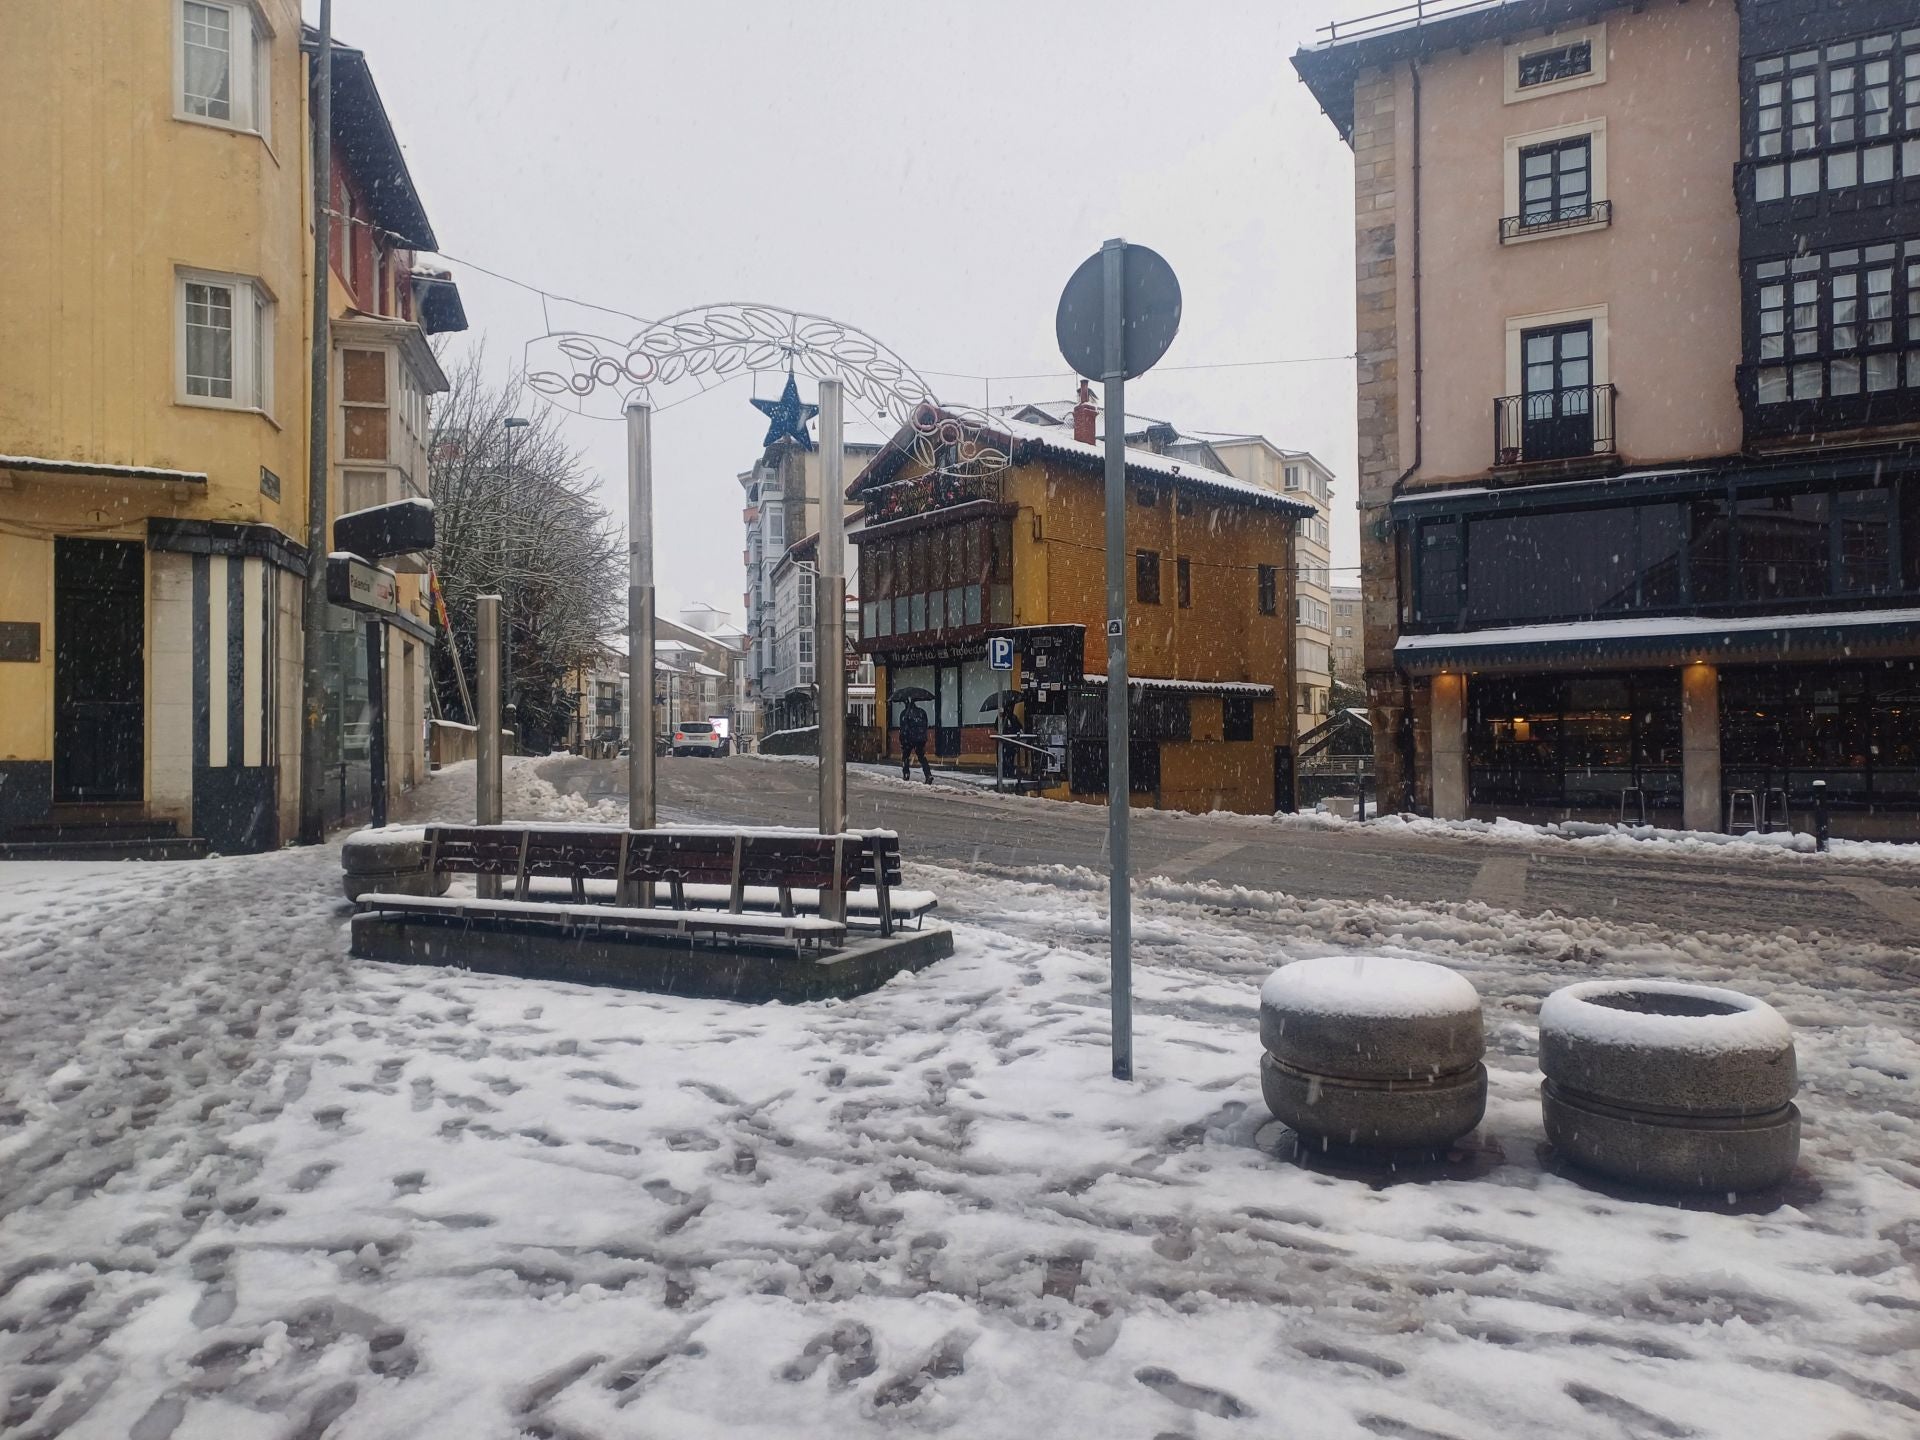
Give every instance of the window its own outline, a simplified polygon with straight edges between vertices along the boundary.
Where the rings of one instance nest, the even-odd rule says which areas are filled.
[[[1297,595],[1295,599],[1295,618],[1298,625],[1309,628],[1324,630],[1328,628],[1329,617],[1326,605],[1308,596]]]
[[[1157,503],[1157,489],[1150,485],[1142,484],[1136,486],[1134,491],[1136,503],[1143,508],[1153,508]]]
[[[1604,82],[1606,75],[1607,49],[1604,23],[1547,34],[1509,44],[1505,50],[1504,78],[1505,102],[1511,104]]]
[[[1607,197],[1607,125],[1603,116],[1588,120],[1507,137],[1504,150],[1504,206],[1499,227],[1501,244],[1525,243],[1609,224],[1612,209]]]
[[[185,270],[176,276],[176,368],[179,378],[176,398],[184,403],[214,405],[271,412],[272,403],[273,334],[274,304],[256,282],[246,278]]]
[[[1156,605],[1161,602],[1160,585],[1160,555],[1156,552],[1143,550],[1136,553],[1136,598],[1138,603]]]
[[[1584,40],[1573,44],[1557,46],[1523,55],[1517,60],[1517,84],[1522,90],[1592,73],[1592,43]]]
[[[1286,465],[1284,469],[1284,488],[1290,491],[1302,488],[1302,467],[1298,465]]]
[[[1177,603],[1179,608],[1190,608],[1192,603],[1191,578],[1191,563],[1189,557],[1181,556],[1176,559],[1176,577]]]
[[[1813,253],[1754,265],[1748,285],[1749,358],[1754,365],[1753,398],[1757,406],[1920,388],[1920,239]]]
[[[389,457],[388,352],[380,350],[342,349],[341,354],[341,403],[343,415],[343,436],[342,455],[344,459],[386,461]]]
[[[1257,567],[1257,589],[1259,612],[1264,615],[1276,615],[1278,611],[1278,570],[1276,566],[1262,564]]]
[[[1254,700],[1247,696],[1226,696],[1222,701],[1223,740],[1231,742],[1251,742],[1254,737]]]
[[[269,33],[251,5],[218,3],[207,0],[180,0],[177,11],[176,116],[257,133],[268,138],[271,107]]]
[[[1582,220],[1591,216],[1591,135],[1582,135],[1565,140],[1526,148],[1520,152],[1521,220],[1527,226]]]
[[[1920,28],[1831,43],[1754,60],[1746,66],[1743,99],[1743,154],[1752,162],[1753,200],[1764,202],[1891,182],[1897,169],[1908,178],[1920,176]],[[1913,138],[1896,142],[1897,132]]]
[[[341,513],[349,513],[388,503],[390,499],[388,471],[380,470],[371,471],[347,470],[342,472]]]

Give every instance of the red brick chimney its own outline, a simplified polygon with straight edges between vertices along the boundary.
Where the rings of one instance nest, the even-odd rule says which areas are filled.
[[[1093,394],[1088,383],[1083,379],[1079,383],[1078,402],[1072,411],[1074,440],[1079,443],[1095,444],[1097,409],[1093,403]]]

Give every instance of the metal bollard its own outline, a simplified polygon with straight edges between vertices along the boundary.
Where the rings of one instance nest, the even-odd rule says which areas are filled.
[[[1829,849],[1830,825],[1827,801],[1827,781],[1817,780],[1811,783],[1814,791],[1816,847],[1818,851],[1825,852]]]

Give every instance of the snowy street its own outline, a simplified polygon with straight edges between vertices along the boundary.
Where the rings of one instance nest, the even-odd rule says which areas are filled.
[[[956,957],[852,1003],[756,1008],[348,961],[335,847],[190,864],[9,866],[0,880],[0,1044],[8,1058],[0,1134],[0,1370],[10,1433],[70,1437],[839,1436],[913,1430],[1024,1437],[1071,1412],[1077,1433],[1123,1436],[1896,1436],[1920,1418],[1920,1111],[1911,954],[1817,936],[1661,935],[1646,925],[1520,917],[1484,905],[1306,897],[1218,887],[1201,874],[1146,883],[1136,908],[1139,1083],[1108,1079],[1102,877],[1069,867],[909,866],[961,928]],[[1532,1017],[1546,992],[1574,978],[1651,974],[1735,985],[1776,1004],[1797,1029],[1806,1131],[1800,1174],[1768,1205],[1657,1205],[1574,1183],[1542,1156]],[[1260,980],[1285,958],[1356,951],[1436,957],[1470,977],[1486,999],[1492,1099],[1467,1161],[1395,1182],[1293,1163],[1258,1094],[1254,1005]],[[517,764],[508,776],[511,814],[614,818]],[[430,804],[460,811],[459,772],[429,787]]]

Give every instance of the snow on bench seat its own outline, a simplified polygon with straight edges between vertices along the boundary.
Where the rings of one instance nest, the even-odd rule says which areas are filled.
[[[815,916],[784,916],[776,914],[733,914],[665,909],[477,898],[465,896],[416,896],[376,892],[361,896],[356,903],[359,910],[437,916],[453,919],[515,919],[552,925],[605,929],[640,929],[683,934],[697,931],[751,935],[826,943],[844,937],[845,925]]]
[[[889,892],[893,916],[917,919],[938,908],[938,897],[931,891],[894,888]],[[687,884],[682,888],[686,905],[700,909],[727,909],[730,903],[729,888],[721,885]],[[872,889],[846,892],[847,915],[878,919],[880,911],[878,896]],[[744,886],[741,903],[751,910],[778,910],[780,892],[773,886]],[[557,877],[532,877],[529,882],[530,895],[565,897],[571,894],[571,882]],[[791,890],[791,902],[797,910],[818,912],[821,903],[818,889],[803,887]],[[587,879],[582,886],[588,896],[612,900],[617,888],[611,880]]]

